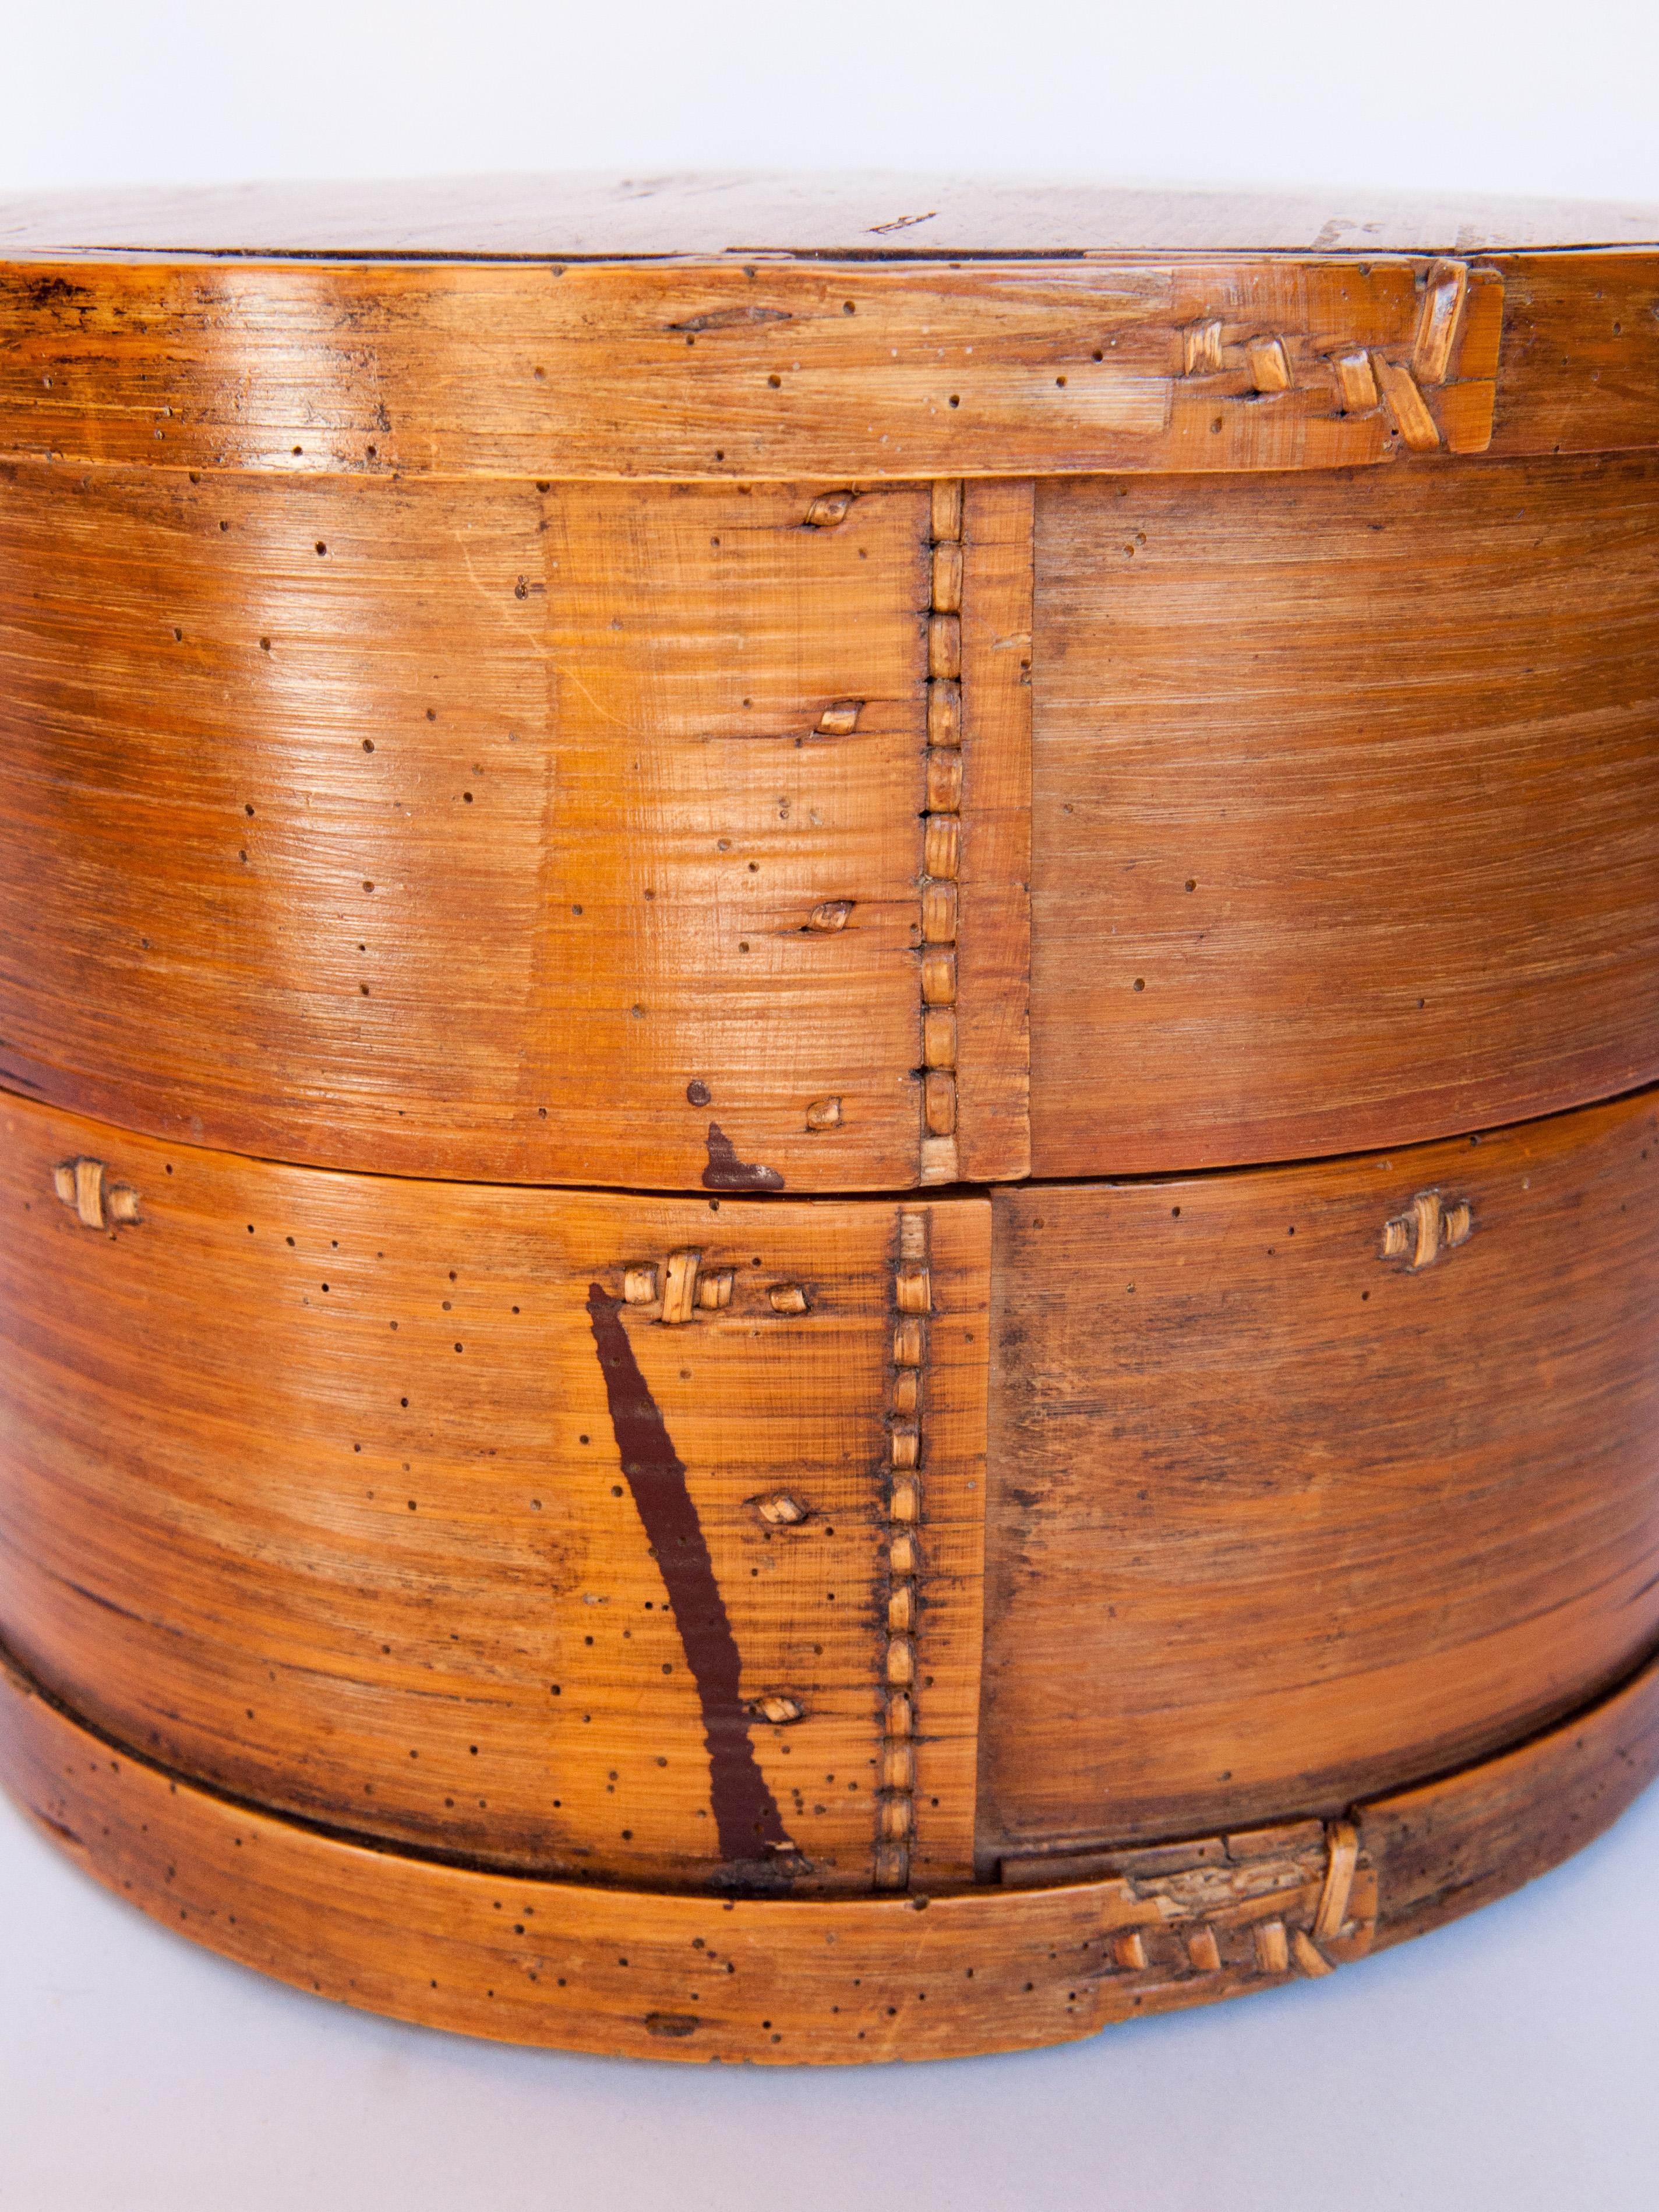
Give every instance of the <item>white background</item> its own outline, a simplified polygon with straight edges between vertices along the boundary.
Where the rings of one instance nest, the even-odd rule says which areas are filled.
[[[598,2060],[476,2043],[345,2011],[199,1952],[94,1886],[0,1802],[0,2203],[9,2212],[1650,2212],[1659,2199],[1659,1788],[1601,1840],[1525,1891],[1437,1934],[1314,1982],[1156,2021],[1050,2051],[941,2064],[811,2072]]]
[[[520,168],[859,167],[1427,187],[1659,199],[1659,33],[1653,0],[0,0],[0,190],[117,181],[422,174]]]
[[[0,2205],[13,2212],[1654,2212],[1659,2187],[1659,1792],[1597,1846],[1525,1893],[1450,1930],[1332,1978],[1046,2053],[942,2066],[821,2074],[637,2065],[477,2045],[335,2009],[191,1950],[93,1887],[0,1806]],[[87,184],[562,168],[856,167],[1527,192],[1659,202],[1659,9],[1644,4],[1308,4],[872,0],[477,5],[332,0],[154,6],[95,0],[0,0],[0,192]]]

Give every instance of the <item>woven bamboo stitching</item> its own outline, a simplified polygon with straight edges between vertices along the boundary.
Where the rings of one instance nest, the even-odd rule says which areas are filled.
[[[1425,389],[1443,386],[1450,377],[1471,289],[1468,264],[1442,258],[1432,262],[1426,273],[1409,362],[1395,361],[1380,350],[1354,344],[1339,352],[1322,352],[1306,336],[1254,333],[1212,317],[1188,325],[1182,332],[1184,377],[1214,378],[1243,370],[1253,398],[1288,392],[1303,384],[1331,380],[1341,413],[1357,416],[1382,410],[1397,439],[1413,453],[1437,452],[1443,444],[1442,429],[1424,395]]]
[[[901,1212],[898,1220],[898,1255],[894,1275],[893,1350],[885,1542],[888,1599],[883,1691],[884,1718],[874,1877],[878,1889],[903,1889],[908,1884],[910,1846],[914,1828],[916,1652],[921,1559],[919,1534],[922,1515],[922,1396],[927,1349],[927,1318],[933,1308],[927,1215],[921,1212]]]
[[[928,632],[927,788],[921,884],[921,964],[923,1111],[919,1179],[925,1183],[950,1182],[957,1177],[957,939],[963,775],[962,715],[963,483],[948,480],[931,487],[932,585]]]

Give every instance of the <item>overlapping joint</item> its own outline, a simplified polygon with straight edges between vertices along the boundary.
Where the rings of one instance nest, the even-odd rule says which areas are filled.
[[[1413,453],[1481,452],[1490,441],[1503,286],[1495,271],[1472,269],[1463,261],[1441,258],[1424,272],[1413,330],[1407,343],[1382,345],[1312,332],[1266,332],[1255,324],[1208,316],[1187,324],[1182,331],[1182,378],[1219,398],[1256,398],[1327,388],[1335,414],[1348,419],[1382,416],[1393,439]]]
[[[922,1183],[951,1182],[958,1177],[957,1092],[957,945],[962,827],[962,613],[964,551],[963,540],[963,487],[960,480],[933,483],[931,504],[932,583],[928,626],[927,743],[921,902],[923,1118],[919,1177]]]
[[[1376,1872],[1354,1821],[1312,1820],[1170,1844],[1070,1858],[1004,1858],[1000,1871],[1003,1886],[1028,1887],[1086,1876],[1099,1886],[1106,1975],[1139,2005],[1164,1990],[1187,1990],[1194,1979],[1216,1980],[1216,1996],[1263,1978],[1322,1976],[1370,1951],[1375,1935],[1378,1898]]]

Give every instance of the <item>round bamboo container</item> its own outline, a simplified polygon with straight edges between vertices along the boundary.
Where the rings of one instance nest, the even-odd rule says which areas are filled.
[[[1510,1889],[1600,1830],[1659,1767],[1659,217],[1646,210],[1382,204],[1365,214],[1220,195],[714,179],[87,198],[0,207],[0,1778],[94,1875],[186,1936],[331,1997],[481,2035],[654,2057],[848,2061],[1012,2048],[1338,1967]]]

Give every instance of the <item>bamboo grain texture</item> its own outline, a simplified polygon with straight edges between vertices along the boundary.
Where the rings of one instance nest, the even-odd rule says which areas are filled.
[[[52,472],[18,471],[5,489],[7,821],[4,1065],[11,1082],[94,1113],[250,1152],[405,1172],[713,1188],[763,1188],[894,1186],[915,1178],[920,1020],[910,933],[923,782],[924,659],[911,605],[926,587],[926,492],[875,494],[838,526],[807,526],[811,489],[684,490],[664,501],[630,488],[513,486],[459,500],[431,487],[320,483],[296,510],[283,486],[247,478],[191,487],[124,471],[60,502]],[[33,896],[42,862],[58,896]],[[71,557],[78,581],[48,580]]]
[[[215,1787],[310,1819],[518,1869],[677,1883],[763,1879],[751,1858],[806,1891],[868,1888],[884,1844],[902,1841],[915,1887],[949,1886],[1006,1858],[1315,1812],[1480,1758],[1552,1721],[1628,1672],[1658,1637],[1654,1420],[1659,1123],[1650,1094],[1511,1131],[1359,1162],[922,1201],[647,1199],[333,1176],[122,1137],[97,1175],[131,1206],[88,1218],[86,1150],[112,1133],[21,1102],[5,1111],[6,1310],[30,1319],[15,1380],[0,1613],[30,1674],[112,1736]],[[766,1849],[736,1848],[708,1775],[720,1739],[734,1745]],[[714,1610],[722,1645],[697,1663],[692,1627]],[[664,1480],[686,1495],[683,1522],[653,1519]],[[718,1713],[703,1678],[742,1665]],[[708,1565],[677,1588],[678,1544]],[[94,1358],[81,1316],[104,1316]]]
[[[17,1658],[78,1712],[179,1771],[300,1816],[505,1866],[676,1886],[744,1877],[829,1891],[867,1888],[882,1832],[925,1795],[927,1820],[901,1834],[918,1887],[971,1875],[982,1532],[988,1207],[538,1194],[506,1188],[330,1176],[137,1139],[14,1101],[3,1109],[4,1270],[10,1401],[0,1610]],[[137,1200],[136,1224],[91,1224],[53,1192],[56,1166],[97,1146]],[[769,1832],[725,1832],[708,1762],[724,1742]],[[899,1540],[925,1564],[926,1610],[918,1632],[875,1628],[916,1582]],[[672,1577],[688,1544],[708,1563],[677,1588]],[[924,1231],[925,1262],[905,1256],[906,1223]]]
[[[37,1097],[159,1134],[340,1168],[615,1187],[820,1191],[1186,1168],[1397,1144],[1584,1103],[1659,1075],[1654,463],[1631,457],[1492,464],[1440,474],[949,484],[951,537],[936,536],[936,488],[504,486],[172,479],[147,471],[1,471],[0,1075]]]
[[[49,1837],[140,1910],[303,1990],[465,2033],[646,2057],[839,2063],[1019,2048],[1339,1970],[1519,1885],[1600,1831],[1659,1769],[1659,217],[1651,210],[905,181],[704,178],[79,195],[0,210],[0,1777]]]
[[[1472,464],[1431,478],[1265,476],[1231,483],[1052,481],[1039,487],[1032,832],[1032,1152],[1038,1175],[1133,1172],[1330,1154],[1485,1127],[1634,1088],[1659,1068],[1659,474],[1645,457]]]
[[[1587,258],[1565,307],[1536,258],[1481,267],[1445,259],[1006,263],[826,270],[810,262],[427,265],[108,258],[91,286],[82,264],[42,256],[0,269],[0,303],[20,337],[0,367],[0,454],[92,464],[335,473],[726,478],[845,472],[871,477],[1372,465],[1419,453],[1539,452],[1564,413],[1571,451],[1652,444],[1657,426],[1634,397],[1658,345],[1639,310],[1659,263],[1652,254]],[[1425,383],[1423,296],[1455,268],[1468,295],[1437,386]],[[168,331],[167,401],[148,396],[143,333]],[[1501,435],[1493,420],[1499,385],[1517,391],[1518,426]],[[1629,323],[1602,308],[1607,292],[1628,298]],[[1370,372],[1360,388],[1337,365],[1352,356]],[[229,331],[235,332],[236,382],[222,376]],[[357,336],[349,352],[331,340],[343,319]]]
[[[421,1858],[390,1856],[213,1796],[112,1746],[71,1720],[11,1668],[0,1668],[0,1750],[13,1788],[49,1839],[160,1923],[319,1996],[482,2037],[654,2058],[835,2063],[963,2056],[1075,2039],[1109,2025],[1325,1973],[1503,1894],[1604,1829],[1659,1771],[1659,1674],[1651,1665],[1581,1718],[1462,1776],[1359,1807],[1357,1826],[1195,1839],[1167,1854],[1120,1857],[1131,1870],[1024,1889],[984,1887],[944,1897],[804,1901],[699,1898],[514,1880]],[[1320,1911],[1351,1852],[1344,1908],[1361,1916],[1334,1936],[1320,1929]],[[1268,1875],[1308,1880],[1251,1897],[1251,1858],[1262,1842],[1283,1856]]]
[[[994,1203],[997,1315],[992,1383],[980,1854],[983,1863],[1012,1850],[1072,1850],[1095,1838],[1174,1836],[1297,1807],[1333,1816],[1354,1799],[1476,1760],[1547,1724],[1631,1670],[1659,1639],[1659,1534],[1653,1442],[1659,1410],[1659,1125],[1651,1093],[1570,1115],[1389,1155],[1203,1177],[1007,1191]]]

